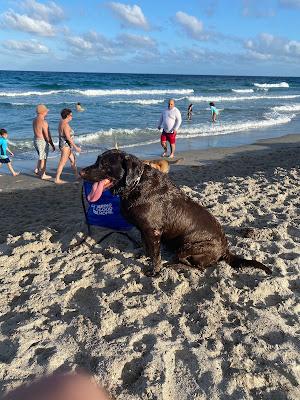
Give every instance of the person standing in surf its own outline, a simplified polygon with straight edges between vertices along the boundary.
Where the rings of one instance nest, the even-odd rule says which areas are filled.
[[[175,151],[176,145],[176,137],[177,131],[181,124],[182,120],[180,111],[175,107],[175,103],[174,99],[170,99],[168,103],[168,107],[162,113],[159,121],[158,128],[160,130],[162,126],[163,130],[161,136],[161,145],[164,150],[162,157],[167,156],[167,141],[170,143],[171,151],[169,158],[174,158]]]
[[[192,118],[193,108],[193,104],[191,104],[188,106],[187,115],[188,120],[191,120]]]
[[[67,183],[61,179],[61,174],[66,163],[68,159],[75,174],[76,178],[80,177],[77,170],[76,161],[75,155],[72,150],[74,150],[79,153],[81,152],[81,148],[77,146],[74,142],[74,132],[69,123],[72,119],[72,110],[66,108],[61,111],[61,118],[58,129],[59,135],[59,146],[61,153],[59,164],[57,170],[55,181],[56,184],[60,184]]]
[[[217,122],[216,121],[217,116],[219,112],[217,108],[215,106],[214,102],[210,102],[209,104],[211,112],[212,120],[213,123]]]

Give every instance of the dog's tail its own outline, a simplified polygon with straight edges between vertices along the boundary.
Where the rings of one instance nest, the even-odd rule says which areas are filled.
[[[257,268],[263,270],[266,274],[270,275],[272,274],[272,270],[271,269],[260,262],[255,260],[248,260],[234,254],[229,251],[228,251],[226,255],[221,259],[225,261],[233,268],[238,269],[242,267],[250,267]]]

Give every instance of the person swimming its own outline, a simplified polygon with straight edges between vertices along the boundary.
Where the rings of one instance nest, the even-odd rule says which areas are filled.
[[[79,101],[76,105],[76,109],[78,112],[82,112],[86,110],[82,107],[80,102]]]

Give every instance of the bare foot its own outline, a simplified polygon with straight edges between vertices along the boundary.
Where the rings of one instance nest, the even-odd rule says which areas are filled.
[[[36,168],[34,171],[35,174],[38,175],[40,174],[40,171]]]
[[[161,153],[163,154],[160,156],[165,157],[167,156],[167,152],[163,152],[165,153]]]
[[[15,177],[21,174],[19,173],[21,172],[16,172],[12,175]]]
[[[52,176],[44,174],[41,176],[42,181],[43,180],[47,180],[52,178]]]
[[[66,181],[59,179],[60,180],[55,179],[55,183],[58,184],[63,184],[68,183]]]
[[[170,154],[169,158],[174,158],[174,154]]]

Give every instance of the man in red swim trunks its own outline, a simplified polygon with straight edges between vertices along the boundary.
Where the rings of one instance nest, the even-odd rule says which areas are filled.
[[[173,158],[175,153],[176,133],[181,124],[182,120],[180,111],[175,107],[175,103],[174,99],[170,99],[168,103],[168,108],[163,111],[160,118],[158,126],[159,131],[163,127],[163,131],[161,135],[161,144],[164,150],[162,157],[167,156],[167,141],[170,143],[171,151],[169,158]]]

